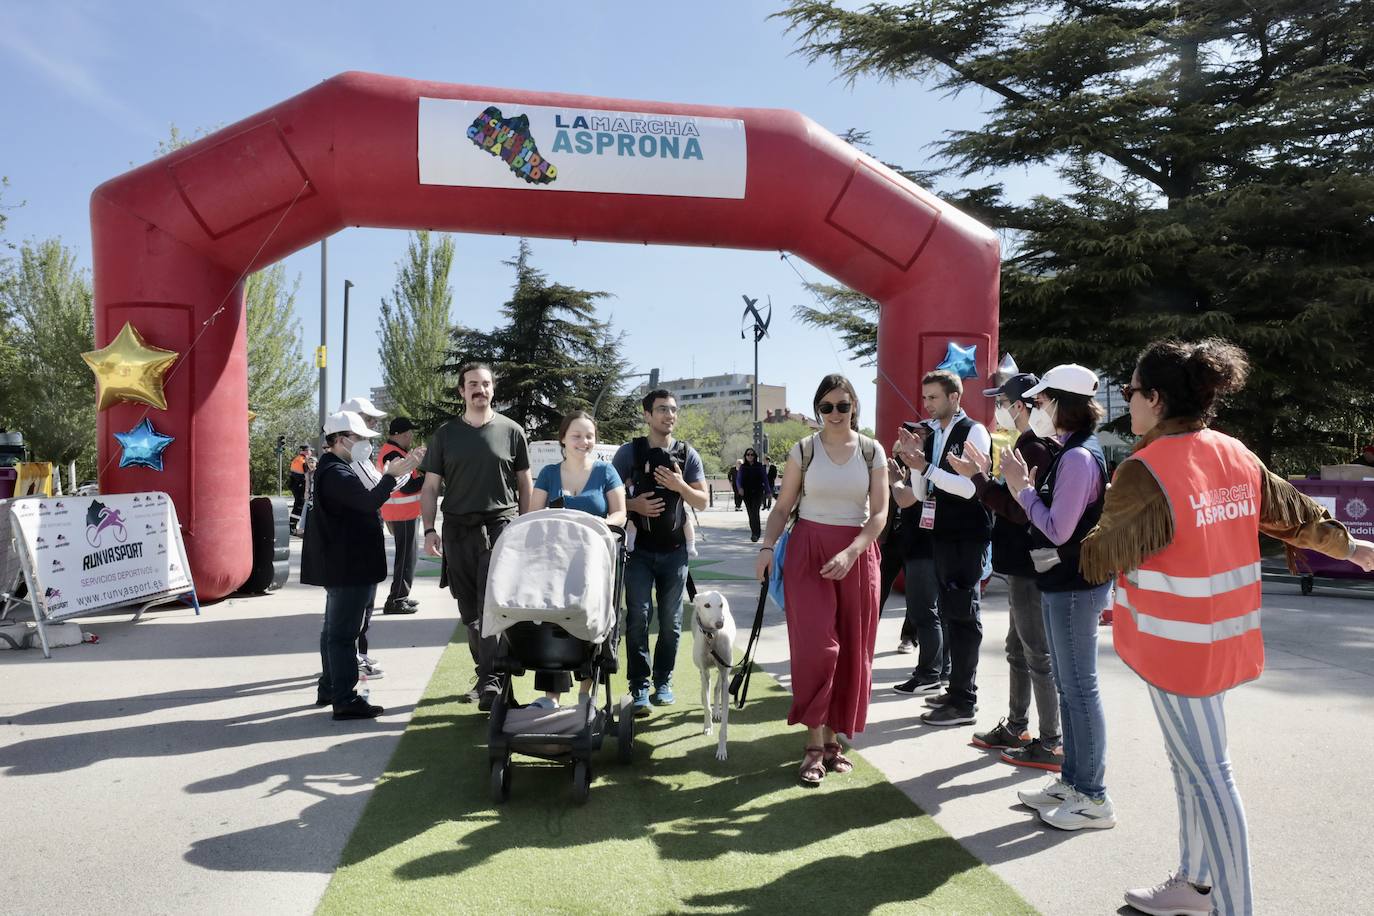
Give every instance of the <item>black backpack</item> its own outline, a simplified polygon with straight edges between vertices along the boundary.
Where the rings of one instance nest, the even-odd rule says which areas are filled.
[[[650,447],[648,437],[636,437],[632,442],[633,467],[632,482],[635,496],[651,494],[664,501],[664,512],[653,518],[631,515],[637,530],[637,541],[642,537],[644,545],[662,548],[678,547],[685,543],[686,506],[680,494],[657,485],[653,477],[654,471],[658,466],[673,466],[681,473],[685,471],[689,445],[684,441],[676,440],[670,450]]]

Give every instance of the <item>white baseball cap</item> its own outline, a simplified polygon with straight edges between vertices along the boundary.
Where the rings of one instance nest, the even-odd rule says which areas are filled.
[[[340,411],[328,416],[322,429],[325,435],[342,432],[348,432],[366,438],[378,437],[379,433],[368,428],[356,412],[348,411]]]
[[[341,404],[338,410],[342,412],[352,412],[375,418],[382,418],[386,414],[378,409],[369,399],[361,397],[354,397]]]
[[[1089,396],[1096,395],[1099,385],[1098,376],[1091,370],[1079,364],[1062,364],[1051,369],[1042,376],[1039,384],[1024,392],[1024,397],[1029,398],[1048,389],[1052,389]]]

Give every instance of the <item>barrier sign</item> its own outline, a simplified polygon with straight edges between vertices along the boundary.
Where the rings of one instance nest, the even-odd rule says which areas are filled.
[[[555,440],[543,440],[528,443],[528,450],[531,477],[535,480],[546,465],[562,463],[563,459],[560,443]],[[595,460],[611,463],[620,446],[615,444],[605,444],[599,443],[593,447]]]
[[[30,590],[40,631],[44,621],[55,621],[132,604],[149,604],[159,599],[194,592],[175,509],[166,493],[144,493],[15,500],[9,507],[15,539]]]

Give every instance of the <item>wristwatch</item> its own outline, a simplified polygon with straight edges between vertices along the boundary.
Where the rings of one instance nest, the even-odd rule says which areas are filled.
[[[432,533],[437,534],[437,529],[432,527],[425,529],[423,533],[426,536]]]

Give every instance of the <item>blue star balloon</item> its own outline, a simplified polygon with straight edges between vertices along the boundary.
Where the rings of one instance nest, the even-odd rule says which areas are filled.
[[[971,345],[965,348],[951,341],[947,343],[947,351],[943,361],[935,367],[939,370],[948,370],[953,372],[961,378],[977,378],[976,355],[977,344]]]
[[[164,435],[157,432],[147,418],[126,433],[113,433],[123,450],[118,467],[143,466],[158,471],[163,471],[163,451],[174,441],[174,437]]]

